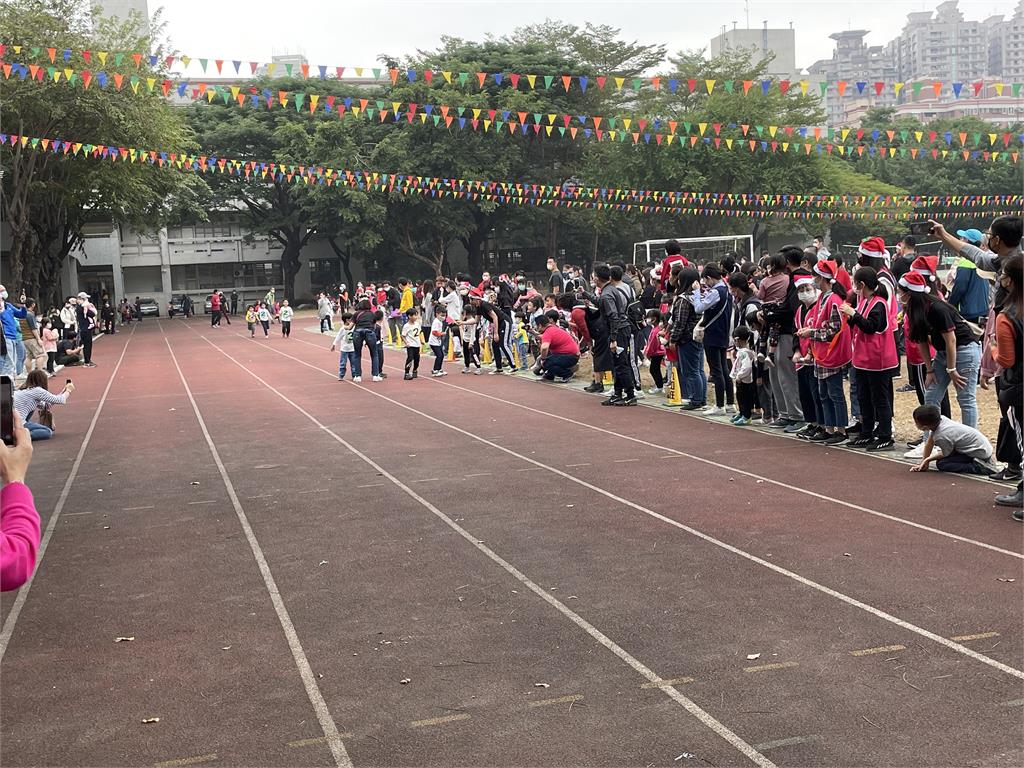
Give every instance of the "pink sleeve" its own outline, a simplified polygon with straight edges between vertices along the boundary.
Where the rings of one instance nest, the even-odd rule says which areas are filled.
[[[18,589],[31,578],[35,566],[37,550],[40,542],[40,521],[30,490],[23,483],[8,483],[0,492],[0,592]]]

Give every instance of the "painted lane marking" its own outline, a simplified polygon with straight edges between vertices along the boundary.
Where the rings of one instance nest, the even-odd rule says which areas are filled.
[[[680,522],[546,464],[485,439],[359,384],[353,384],[366,393],[453,431],[564,478],[628,507],[686,532],[704,541],[775,572],[806,586],[950,649],[1019,679],[1024,679],[1024,672],[948,639],[822,584],[814,581]],[[331,372],[262,343],[263,348],[321,373],[333,376]],[[699,457],[692,457],[704,463],[715,464]],[[771,481],[779,486],[790,487],[782,482]],[[1017,557],[1024,557],[1008,551],[1000,550]],[[393,477],[374,464],[386,476]],[[740,474],[756,475],[736,470]],[[253,372],[247,371],[262,382]],[[231,359],[223,350],[218,350]]]
[[[963,642],[991,638],[1000,636],[998,632],[992,632],[964,635],[951,637],[950,639],[954,641]]]
[[[614,463],[623,463],[638,462],[641,460],[638,458],[629,458],[627,459],[622,459],[614,460],[613,464]]]
[[[326,737],[322,736],[288,742],[286,745],[291,748],[301,748],[311,746],[322,745],[327,743]],[[350,739],[355,737],[352,733],[340,733],[339,737],[343,739]]]
[[[1024,706],[1024,699],[1018,699],[1001,703],[1000,706],[1007,707],[1020,707]]]
[[[566,467],[569,468],[575,468],[580,467],[591,466],[591,463],[587,462],[588,463],[583,463],[567,464]]]
[[[410,727],[415,728],[427,727],[444,724],[452,722],[468,720],[472,716],[467,713],[463,713],[435,718],[415,721],[410,722]]]
[[[206,500],[202,501],[191,501],[187,503],[190,505],[198,505],[213,504],[218,502],[215,500]]]
[[[149,509],[155,509],[154,505],[145,505],[147,506],[127,507],[122,509],[122,511],[139,511]]]
[[[774,663],[749,667],[745,667],[743,671],[746,673],[757,673],[761,672],[795,667],[799,666],[797,662],[781,662],[779,663]]]
[[[217,753],[212,753],[204,755],[176,759],[155,763],[153,768],[173,768],[177,766],[185,766],[196,765],[213,761],[217,759]]]
[[[421,479],[416,480],[412,480],[411,482],[420,483],[435,482],[440,479],[436,477],[431,478]]]
[[[694,682],[694,678],[690,677],[678,677],[644,683],[640,687],[643,689],[647,689],[660,688],[666,686],[673,686],[687,683]]]
[[[330,489],[313,489],[315,490],[300,491],[296,493],[296,495],[313,494],[326,492]]]
[[[571,703],[582,700],[585,697],[582,695],[569,695],[560,697],[528,702],[528,708],[536,708],[560,704],[567,703]]]
[[[822,741],[821,735],[809,735],[807,736],[800,736],[780,739],[763,743],[756,746],[759,750],[766,751],[783,747],[806,743],[818,742]]]
[[[664,679],[630,654],[580,615],[569,608],[539,585],[427,500],[313,416],[227,352],[203,337],[208,344],[294,408],[331,437],[369,465],[425,508],[474,547],[634,670],[651,683]],[[754,749],[734,732],[690,699],[672,687],[664,686],[659,689],[689,713],[761,768],[775,768],[774,763]],[[289,355],[279,353],[316,370],[322,370]],[[274,350],[262,344],[266,349]],[[370,391],[358,385],[364,391]]]
[[[899,644],[890,645],[851,651],[850,655],[857,657],[877,654],[881,653],[894,652],[906,650],[906,646]]]
[[[252,528],[186,379],[169,340],[165,334],[165,342],[205,440],[220,474],[243,531],[248,542],[280,623],[311,704],[316,714],[337,768],[353,768],[351,760],[321,692],[262,549]]]
[[[70,472],[40,541],[36,559],[36,574],[38,572],[58,521],[70,494],[71,488],[77,476],[101,413],[135,332],[133,327],[103,392],[75,459]],[[20,614],[34,581],[34,574],[32,579],[20,588],[0,633],[0,662],[4,658]]]
[[[542,468],[538,467],[526,467],[524,468],[519,468],[514,471],[521,472],[534,471],[538,471]]]
[[[489,476],[493,474],[490,472],[485,472],[479,473],[468,474],[464,476],[466,479]]]
[[[357,488],[361,489],[365,488],[378,487],[382,487],[386,485],[386,483],[374,483],[372,484],[358,485]]]

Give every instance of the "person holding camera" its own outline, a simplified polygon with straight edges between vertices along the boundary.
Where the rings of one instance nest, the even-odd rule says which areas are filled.
[[[20,415],[14,413],[14,444],[10,446],[0,442],[0,472],[4,483],[0,496],[0,591],[9,591],[18,589],[30,579],[34,571],[41,534],[41,525],[32,494],[25,482],[28,467],[31,461],[33,449],[31,438]]]
[[[49,413],[49,405],[66,404],[68,396],[76,389],[70,379],[66,383],[64,388],[60,394],[54,395],[48,391],[49,378],[45,371],[36,369],[30,372],[24,385],[14,392],[13,399],[14,410],[21,416],[30,435],[31,440],[47,440],[53,436],[52,417],[48,419],[50,424],[28,421],[31,414],[38,410],[41,418],[43,412]]]

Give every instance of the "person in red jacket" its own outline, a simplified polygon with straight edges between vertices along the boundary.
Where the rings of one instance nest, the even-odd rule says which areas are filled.
[[[4,483],[0,496],[0,592],[18,589],[31,578],[35,567],[38,548],[40,544],[40,518],[35,508],[32,494],[24,482],[33,451],[31,438],[19,414],[15,411],[15,445],[10,447],[0,442],[0,470]]]
[[[211,308],[211,327],[219,327],[221,318],[221,299],[219,291],[215,290],[210,296]]]

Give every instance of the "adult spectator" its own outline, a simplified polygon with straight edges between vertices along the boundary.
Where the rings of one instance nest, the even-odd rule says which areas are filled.
[[[890,270],[896,281],[909,271],[914,260],[917,256],[916,251],[917,241],[913,236],[909,235],[901,240],[896,247],[894,257],[891,261]]]
[[[727,350],[731,341],[732,321],[732,297],[723,279],[724,274],[717,264],[705,265],[702,276],[704,287],[695,300],[695,309],[703,315],[700,322],[704,336],[703,343],[711,380],[714,385],[716,404],[705,409],[705,415],[713,416],[726,415],[726,406],[734,411],[734,387],[727,361]]]
[[[16,414],[14,427],[15,443],[12,447],[0,442],[0,470],[4,483],[0,496],[0,591],[11,591],[19,588],[30,579],[35,567],[41,532],[40,521],[31,492],[25,484],[25,480],[33,449],[30,435],[24,425],[21,416]]]
[[[549,292],[557,295],[561,293],[565,290],[565,282],[564,275],[558,267],[557,261],[553,258],[549,258],[546,264],[549,274],[548,280],[549,288]]]
[[[45,368],[47,357],[43,349],[39,323],[36,315],[37,305],[35,299],[29,299],[24,303],[27,313],[25,318],[21,320],[23,341],[26,351],[26,368],[30,371]]]
[[[982,326],[986,324],[989,308],[990,283],[978,275],[978,269],[975,262],[961,255],[955,267],[955,275],[947,301],[967,320]],[[985,236],[977,229],[957,230],[958,239],[979,248]]]
[[[570,333],[551,321],[545,313],[536,319],[535,324],[540,334],[540,347],[539,358],[543,372],[543,378],[550,381],[556,380],[562,383],[570,381],[579,363],[579,346]]]
[[[79,292],[76,307],[76,321],[79,332],[78,336],[82,346],[83,366],[88,367],[96,367],[92,361],[92,351],[93,335],[96,325],[97,312],[90,300],[90,296],[84,292]]]
[[[83,349],[76,336],[72,336],[58,342],[55,358],[56,370],[68,366],[81,365]]]
[[[381,375],[382,363],[381,352],[376,331],[377,315],[372,309],[369,299],[363,299],[358,302],[353,319],[353,343],[355,356],[353,360],[353,381],[357,383],[362,381],[362,351],[364,344],[370,348],[372,380],[376,382],[384,380]]]
[[[221,295],[219,291],[215,290],[210,296],[211,308],[211,327],[219,327],[222,315],[221,310]]]
[[[0,375],[15,376],[16,362],[16,352],[20,339],[17,319],[26,317],[28,313],[25,308],[8,302],[8,292],[4,286],[0,284],[0,321],[5,339],[6,352],[0,360]]]
[[[324,292],[319,292],[317,300],[317,313],[320,325],[320,333],[322,334],[328,331],[333,331],[332,323],[333,307],[330,300]]]
[[[804,255],[798,246],[785,246],[779,253],[785,258],[788,283],[782,301],[765,301],[761,311],[763,321],[768,328],[776,327],[778,335],[774,364],[770,378],[774,397],[780,411],[780,418],[773,423],[772,428],[784,429],[794,433],[804,427],[804,416],[800,402],[797,372],[792,358],[797,345],[795,334],[795,313],[800,304],[796,287],[793,279],[795,274],[810,275],[799,267]]]
[[[603,406],[637,406],[633,368],[632,336],[629,321],[626,314],[627,302],[625,294],[621,291],[614,288],[611,283],[611,268],[606,264],[600,264],[594,267],[593,277],[600,293],[598,297],[598,308],[609,329],[609,349],[611,353],[614,378],[614,394],[609,398],[601,402]]]
[[[217,291],[220,299],[221,315],[230,327],[231,323],[229,313],[229,305],[228,300],[223,291]]]
[[[230,311],[232,315],[236,315],[238,310],[238,306],[239,296],[237,290],[233,289],[230,295]]]
[[[51,394],[48,390],[49,377],[44,370],[33,370],[28,376],[24,385],[13,393],[13,407],[23,420],[33,441],[50,439],[53,433],[52,429],[40,423],[30,421],[30,416],[37,410],[47,409],[52,405],[58,404],[62,405],[66,403],[69,395],[74,391],[74,385],[70,382],[66,383],[61,393],[57,395]]]
[[[696,304],[700,297],[699,274],[695,268],[686,266],[673,273],[672,282],[675,289],[675,298],[672,306],[668,342],[665,346],[668,351],[677,350],[679,379],[685,410],[699,410],[705,408],[707,383],[704,366],[702,342],[695,339],[694,332],[700,319]]]
[[[1019,455],[1024,452],[1024,428],[1022,424],[1022,403],[1024,399],[1024,365],[1022,349],[1024,337],[1024,258],[1019,252],[1005,260],[1000,278],[1001,287],[1006,294],[1006,298],[996,319],[996,342],[994,351],[995,359],[1002,369],[998,381],[999,400],[1009,426],[1014,434]],[[1019,476],[1015,493],[996,496],[995,504],[1014,507],[1013,518],[1022,522],[1022,508],[1024,504],[1024,487]]]
[[[68,297],[64,305],[59,312],[59,316],[61,323],[61,327],[60,331],[62,339],[66,339],[77,335],[77,324],[75,308],[76,297]]]
[[[947,232],[943,226],[934,220],[929,221],[932,225],[931,234],[937,237],[952,251],[971,261],[979,268],[985,271],[999,273],[1004,263],[1013,256],[1021,253],[1021,241],[1024,234],[1024,218],[1018,215],[1004,215],[993,220],[987,231],[983,233],[983,241],[981,247],[966,242]],[[999,297],[1003,293],[998,280],[991,294],[992,303],[997,307],[1001,305]]]

